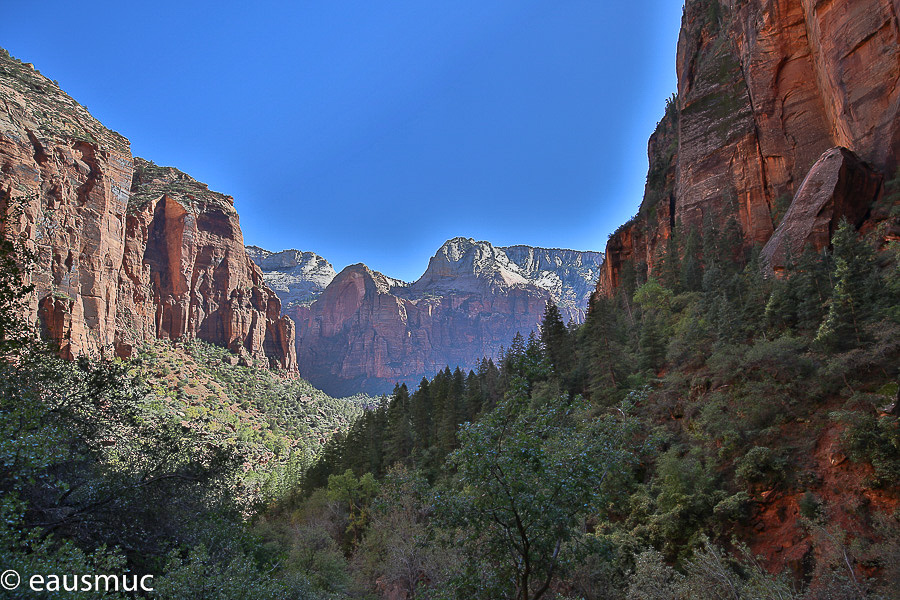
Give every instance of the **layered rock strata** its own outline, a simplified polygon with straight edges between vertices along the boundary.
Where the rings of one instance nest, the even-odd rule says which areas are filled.
[[[28,64],[20,63],[3,52],[0,56],[0,189],[6,219],[6,234],[20,237],[37,258],[28,275],[35,288],[28,306],[29,317],[37,320],[43,333],[58,344],[63,357],[114,352],[128,357],[135,343],[147,338],[200,339],[225,346],[252,358],[289,370],[296,369],[293,323],[281,316],[279,298],[263,284],[262,275],[246,254],[233,201],[174,169],[161,168],[131,156],[129,140],[99,124],[86,110]]]
[[[685,7],[677,54],[678,93],[649,143],[650,170],[643,203],[637,216],[611,236],[597,290],[610,295],[620,284],[623,265],[631,263],[639,273],[652,275],[659,264],[663,244],[676,232],[708,226],[723,228],[731,218],[739,225],[746,247],[765,244],[774,233],[779,206],[793,202],[813,166],[835,147],[843,147],[880,174],[892,175],[897,167],[897,154],[900,149],[900,27],[896,3],[889,0],[833,0],[827,3],[810,0],[691,0]],[[872,201],[868,188],[844,198],[857,204],[833,213],[864,214]],[[809,243],[824,243],[814,235]]]

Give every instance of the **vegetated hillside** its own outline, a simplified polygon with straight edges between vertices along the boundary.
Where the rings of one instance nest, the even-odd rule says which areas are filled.
[[[443,371],[414,390],[398,387],[388,405],[362,418],[345,437],[333,439],[305,480],[311,496],[286,502],[269,515],[274,537],[282,536],[284,519],[301,523],[308,537],[329,535],[348,560],[347,590],[384,598],[892,598],[900,596],[900,396],[897,391],[900,362],[900,178],[897,173],[900,48],[896,7],[883,0],[819,2],[694,0],[686,4],[678,52],[678,89],[649,144],[650,168],[641,211],[611,236],[588,320],[575,331],[567,330],[557,314],[545,313],[541,339],[518,340],[495,366],[487,361],[474,373]]]
[[[134,359],[127,364],[151,386],[158,408],[187,430],[191,430],[210,443],[231,449],[243,460],[242,467],[253,489],[248,491],[255,497],[271,497],[298,483],[303,472],[312,462],[324,443],[334,434],[345,430],[368,408],[378,403],[375,399],[364,395],[341,399],[331,398],[302,379],[281,377],[267,368],[244,365],[225,349],[200,341],[177,343],[158,341],[139,346]]]
[[[312,496],[290,499],[272,511],[267,520],[275,538],[299,522],[308,537],[329,536],[348,558],[347,590],[379,597],[468,598],[894,598],[900,591],[900,397],[900,246],[877,250],[878,231],[863,240],[846,221],[835,233],[832,251],[808,251],[787,266],[781,279],[764,278],[757,247],[745,264],[738,260],[744,240],[709,228],[700,240],[702,260],[690,262],[684,248],[664,258],[674,278],[618,288],[612,298],[596,296],[586,323],[572,332],[552,306],[545,312],[541,338],[517,339],[497,366],[486,360],[476,372],[444,371],[412,392],[398,386],[389,403],[359,419],[346,436],[334,436],[304,481]],[[900,179],[889,184],[893,220],[900,220]]]
[[[0,561],[27,582],[32,575],[68,572],[150,577],[157,595],[167,598],[197,598],[212,590],[215,597],[251,598],[314,597],[303,574],[271,576],[281,558],[268,552],[246,522],[261,507],[301,484],[302,474],[327,436],[343,430],[374,400],[367,398],[333,400],[296,377],[248,364],[248,356],[238,357],[222,348],[192,339],[181,344],[159,340],[137,346],[131,359],[60,358],[57,349],[37,339],[27,309],[31,288],[21,284],[32,256],[22,239],[4,225],[0,248],[0,498]],[[91,599],[106,590],[81,586],[67,596]],[[106,597],[134,597],[122,591]]]
[[[176,169],[132,157],[128,140],[100,124],[85,109],[29,64],[21,63],[0,49],[0,198],[9,228],[28,239],[27,248],[35,253],[34,267],[28,274],[35,287],[26,308],[39,322],[43,335],[58,344],[61,355],[72,358],[81,354],[130,356],[135,346],[150,339],[202,339],[289,371],[296,371],[294,324],[280,315],[280,303],[246,253],[232,197],[218,193]]]
[[[447,367],[475,368],[483,356],[496,357],[503,346],[508,346],[517,331],[529,332],[536,328],[548,299],[556,303],[567,322],[582,323],[600,264],[600,253],[521,246],[498,248],[487,242],[464,238],[449,239],[431,259],[424,275],[410,285],[394,280],[359,264],[346,267],[308,308],[299,306],[285,311],[298,322],[298,358],[302,375],[328,393],[339,394],[360,390],[388,393],[397,382],[410,385]]]

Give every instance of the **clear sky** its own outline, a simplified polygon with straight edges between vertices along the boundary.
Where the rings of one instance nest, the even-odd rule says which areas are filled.
[[[608,234],[637,210],[646,178],[646,141],[664,111],[665,100],[675,89],[675,51],[683,3],[671,0],[624,2],[617,0],[470,0],[170,1],[1,0],[0,45],[56,81],[106,125],[131,139],[133,154],[179,168],[215,189],[235,197],[246,242],[272,249],[296,248],[320,253],[338,268],[360,261],[393,277],[415,280],[443,240],[462,235],[495,243],[603,250]]]

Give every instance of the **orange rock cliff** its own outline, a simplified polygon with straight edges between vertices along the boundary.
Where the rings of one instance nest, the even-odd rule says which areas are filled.
[[[821,249],[842,217],[859,226],[880,218],[870,209],[882,193],[884,176],[894,176],[900,144],[900,27],[896,0],[689,0],[685,8],[677,51],[678,92],[648,143],[650,166],[643,200],[638,214],[610,237],[597,289],[608,296],[621,284],[622,269],[630,263],[640,276],[655,274],[668,239],[680,231],[703,228],[704,221],[722,229],[733,218],[741,230],[745,247],[766,245],[762,257],[770,269],[782,269],[786,247],[798,251],[808,244]],[[780,204],[791,206],[779,223],[774,219]]]
[[[80,105],[31,67],[1,53],[0,60],[0,196],[7,219],[7,234],[21,236],[37,258],[29,277],[36,288],[27,308],[46,336],[59,344],[62,356],[113,354],[129,357],[136,343],[149,339],[200,339],[226,347],[250,360],[291,371],[297,370],[293,321],[281,315],[280,300],[263,282],[259,268],[248,258],[232,198],[215,192],[176,169],[160,167],[131,155],[129,140],[103,126]]]

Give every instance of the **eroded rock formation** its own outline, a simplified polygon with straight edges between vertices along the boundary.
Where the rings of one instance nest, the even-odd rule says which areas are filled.
[[[678,94],[649,143],[650,169],[645,196],[638,215],[610,238],[598,290],[609,295],[619,284],[623,265],[631,263],[638,272],[652,275],[659,265],[661,246],[674,232],[711,225],[722,229],[731,218],[738,224],[746,247],[765,244],[775,231],[778,206],[792,201],[815,163],[834,147],[843,147],[879,173],[893,176],[900,147],[900,28],[897,5],[891,0],[748,0],[693,0],[686,3],[677,55]],[[863,212],[873,199],[862,194],[852,197],[860,206],[848,207],[849,214]]]
[[[601,258],[599,253],[524,247],[497,248],[486,242],[457,237],[445,243],[432,258],[423,276],[411,285],[391,279],[360,264],[349,266],[339,273],[312,305],[287,310],[298,323],[298,357],[301,374],[315,385],[333,395],[349,394],[362,390],[376,393],[389,392],[397,381],[412,385],[446,367],[475,368],[483,357],[497,358],[501,346],[508,345],[517,332],[527,335],[539,326],[548,298],[559,304],[564,318],[582,319]]]
[[[247,257],[233,201],[174,169],[159,167],[131,156],[129,140],[105,128],[80,105],[31,67],[5,55],[0,55],[0,189],[7,218],[7,234],[21,236],[37,258],[30,274],[35,290],[29,305],[30,317],[37,319],[44,334],[58,343],[63,357],[114,352],[128,357],[135,343],[148,338],[200,338],[288,370],[296,367],[293,323],[280,315],[280,301],[263,283],[261,271]]]

